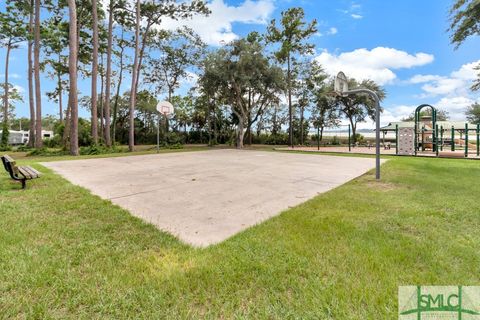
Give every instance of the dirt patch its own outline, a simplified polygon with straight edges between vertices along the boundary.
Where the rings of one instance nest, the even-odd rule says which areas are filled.
[[[398,189],[400,187],[396,185],[395,184],[386,182],[373,180],[370,180],[365,182],[365,186],[369,187],[368,188],[380,191],[386,192]]]

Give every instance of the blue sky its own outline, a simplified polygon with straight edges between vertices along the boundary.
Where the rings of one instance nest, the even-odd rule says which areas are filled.
[[[385,110],[382,123],[398,120],[412,112],[416,106],[422,103],[430,103],[448,111],[452,119],[464,119],[464,107],[478,100],[479,96],[467,90],[475,76],[472,66],[480,64],[480,38],[472,38],[456,51],[449,42],[448,27],[448,10],[453,0],[404,0],[400,1],[364,0],[353,1],[343,0],[302,0],[298,1],[282,0],[235,1],[231,0],[208,1],[213,14],[207,18],[196,18],[186,23],[197,31],[207,43],[215,47],[222,40],[229,41],[255,30],[263,32],[269,19],[280,17],[280,12],[292,6],[304,7],[308,20],[317,19],[320,33],[311,39],[316,46],[316,57],[331,75],[342,69],[348,75],[358,78],[371,78],[384,86],[389,96],[383,103]],[[20,87],[27,102],[26,59],[26,49],[20,48],[13,53],[11,65],[11,82]],[[57,105],[44,96],[43,102],[44,114],[57,114]],[[17,116],[28,116],[28,105],[19,103],[16,109]],[[42,91],[52,90],[54,83],[44,74]],[[89,94],[89,79],[81,80],[79,87],[83,94]],[[0,76],[3,77],[5,49],[0,49]],[[166,21],[162,26],[166,28],[176,28],[179,22]],[[81,116],[88,116],[88,112],[82,109]],[[369,122],[361,127],[372,127]],[[128,79],[124,89],[128,89]],[[0,3],[0,10],[5,8]]]

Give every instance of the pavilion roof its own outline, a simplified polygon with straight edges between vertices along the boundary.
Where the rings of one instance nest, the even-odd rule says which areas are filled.
[[[396,129],[397,124],[399,128],[414,128],[416,122],[412,121],[405,121],[403,122],[392,122],[385,126],[380,129],[382,131],[395,131]],[[439,127],[443,127],[445,129],[449,129],[453,127],[457,130],[464,130],[465,128],[465,124],[468,122],[462,121],[438,121],[436,122]],[[468,123],[469,128],[474,128],[477,126],[474,124]],[[426,130],[431,130],[430,126],[426,125],[425,126]]]

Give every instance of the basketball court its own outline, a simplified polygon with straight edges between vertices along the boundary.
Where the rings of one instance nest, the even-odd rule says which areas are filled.
[[[41,163],[75,184],[89,189],[92,193],[109,200],[127,210],[132,214],[176,236],[181,240],[192,245],[203,247],[220,242],[249,227],[259,223],[309,199],[316,195],[332,189],[376,167],[374,159],[271,152],[230,150],[188,152],[82,160]]]

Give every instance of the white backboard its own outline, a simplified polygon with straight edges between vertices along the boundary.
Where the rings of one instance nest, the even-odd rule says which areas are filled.
[[[334,88],[335,92],[340,93],[340,94],[348,91],[348,79],[344,73],[343,72],[339,72],[335,78]]]
[[[167,116],[173,113],[174,112],[174,108],[172,104],[170,102],[166,101],[160,101],[157,105],[156,110],[161,114]]]

